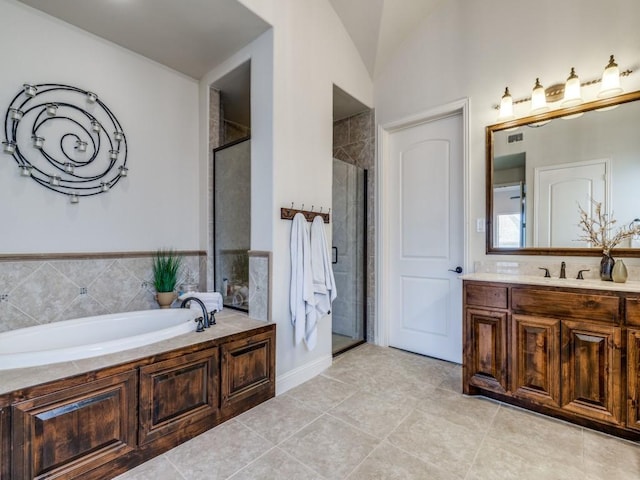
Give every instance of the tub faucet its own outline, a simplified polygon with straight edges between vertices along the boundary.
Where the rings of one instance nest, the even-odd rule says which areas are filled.
[[[199,299],[195,297],[185,297],[182,302],[180,306],[182,308],[187,308],[186,305],[192,301],[196,301],[200,306],[204,315],[195,319],[198,323],[197,327],[196,332],[202,332],[206,328],[210,328],[208,313],[205,304]]]
[[[563,260],[561,263],[560,275],[559,278],[562,279],[566,279],[566,264]]]

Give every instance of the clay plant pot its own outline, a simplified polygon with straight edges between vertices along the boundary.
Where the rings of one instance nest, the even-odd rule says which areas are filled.
[[[171,305],[177,297],[177,294],[174,292],[156,292],[156,299],[161,309],[170,308]]]

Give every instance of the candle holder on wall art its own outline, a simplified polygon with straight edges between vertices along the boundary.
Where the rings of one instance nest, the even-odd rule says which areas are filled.
[[[19,168],[21,177],[30,178],[47,189],[68,196],[71,204],[77,204],[80,198],[109,192],[128,173],[127,160],[127,140],[121,125],[113,113],[95,93],[72,86],[61,84],[46,83],[42,84],[25,84],[12,100],[6,111],[4,129],[3,152],[13,158]]]

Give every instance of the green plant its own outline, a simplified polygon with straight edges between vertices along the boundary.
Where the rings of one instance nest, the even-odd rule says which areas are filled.
[[[173,250],[158,250],[153,260],[153,267],[154,287],[157,292],[170,292],[174,291],[177,281],[179,272],[182,262],[182,258]]]

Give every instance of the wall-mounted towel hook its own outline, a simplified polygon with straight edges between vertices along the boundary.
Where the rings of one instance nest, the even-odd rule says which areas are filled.
[[[291,202],[291,209],[294,209],[294,202]]]
[[[310,211],[313,212],[314,210],[314,205],[312,205]]]

